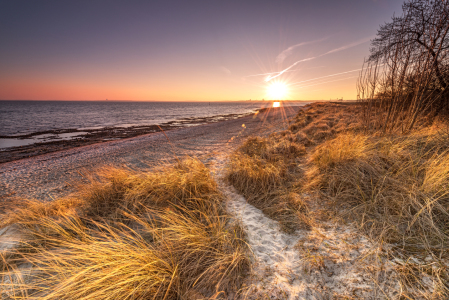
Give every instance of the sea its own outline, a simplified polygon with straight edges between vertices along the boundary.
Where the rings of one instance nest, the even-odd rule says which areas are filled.
[[[16,147],[44,141],[47,136],[53,139],[74,139],[79,131],[81,134],[83,130],[117,127],[129,127],[151,125],[159,125],[174,121],[183,121],[184,126],[194,126],[199,124],[193,121],[197,118],[215,117],[216,122],[230,115],[234,117],[251,113],[263,108],[273,106],[271,101],[194,102],[143,102],[121,101],[0,101],[0,149],[4,150],[10,147]],[[64,129],[76,130],[77,132],[54,134],[45,134],[45,132]],[[290,102],[284,101],[283,106],[291,106],[304,105],[304,102]],[[192,125],[187,121],[192,119]]]

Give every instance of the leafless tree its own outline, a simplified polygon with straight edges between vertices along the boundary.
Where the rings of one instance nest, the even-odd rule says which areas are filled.
[[[404,132],[410,131],[420,117],[432,118],[447,111],[449,102],[449,7],[448,0],[408,0],[403,5],[403,13],[400,17],[393,16],[392,21],[380,26],[376,37],[371,44],[371,53],[365,64],[358,81],[358,97],[366,103],[364,118],[367,126],[373,126],[381,128],[385,131],[391,131],[399,128]]]

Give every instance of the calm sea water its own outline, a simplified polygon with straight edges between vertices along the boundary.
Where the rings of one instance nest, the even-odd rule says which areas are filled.
[[[222,120],[220,116],[234,114],[240,115],[253,112],[258,109],[271,106],[271,102],[246,101],[242,102],[129,102],[95,101],[0,101],[0,137],[0,152],[12,147],[16,147],[51,141],[65,140],[80,138],[89,133],[82,130],[94,130],[106,127],[126,127],[148,125],[158,125],[173,121],[182,121],[183,126],[194,126],[199,124],[194,122],[195,118],[210,117],[217,121]],[[304,105],[304,102],[284,102],[283,106],[291,106]],[[58,132],[42,133],[51,130],[63,130]]]
[[[94,101],[0,101],[0,135],[10,137],[44,131],[62,129],[76,129],[80,131],[84,129],[99,129],[105,127],[124,127],[159,124],[188,118],[205,117],[233,114],[243,114],[255,111],[257,109],[270,106],[272,102],[258,102],[254,101],[236,102],[131,102]],[[24,145],[35,142],[31,140],[27,141],[23,140],[0,138],[0,148]],[[302,105],[305,103],[289,103],[288,105]],[[61,136],[57,138],[71,138],[75,133],[65,137]]]

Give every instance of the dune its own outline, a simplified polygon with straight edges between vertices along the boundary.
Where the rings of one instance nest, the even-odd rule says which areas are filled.
[[[87,299],[138,299],[152,293],[155,299],[326,299],[352,298],[367,299],[444,299],[448,295],[447,282],[449,266],[447,224],[448,138],[440,131],[442,124],[419,123],[416,131],[409,135],[383,135],[365,130],[359,118],[361,104],[315,103],[295,112],[277,110],[239,119],[161,133],[84,148],[5,164],[9,187],[20,191],[26,183],[29,188],[14,195],[4,195],[2,223],[2,296],[27,298],[31,295],[45,299],[68,299],[81,296]],[[87,168],[77,188],[54,191],[53,187],[74,177],[62,175],[70,164],[85,166],[90,163],[95,167]],[[35,166],[50,168],[49,161],[58,167],[57,180],[32,174]],[[54,201],[18,200],[20,195],[36,195],[45,200],[51,190],[55,195]],[[97,167],[108,163],[126,167],[94,173]]]

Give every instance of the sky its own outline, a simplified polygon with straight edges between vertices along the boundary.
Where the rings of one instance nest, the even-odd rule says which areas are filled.
[[[271,98],[270,87],[277,84],[286,87],[285,100],[303,100],[356,99],[356,78],[365,58],[369,55],[370,40],[374,38],[380,25],[391,20],[392,14],[401,15],[401,0],[307,0],[235,1],[229,0],[185,1],[111,1],[92,0],[86,1],[46,1],[0,0],[0,100],[106,100],[199,101],[257,100]]]

